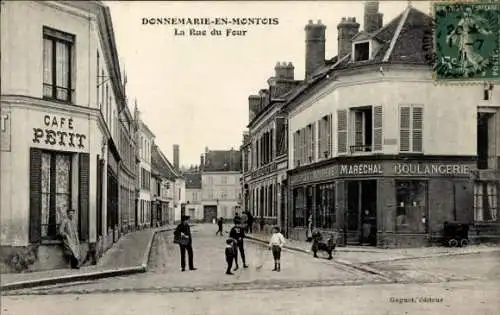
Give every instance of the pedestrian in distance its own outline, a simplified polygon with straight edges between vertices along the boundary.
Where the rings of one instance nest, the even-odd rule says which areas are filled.
[[[226,274],[229,275],[234,275],[231,271],[232,265],[233,265],[233,261],[235,258],[235,243],[234,239],[230,238],[229,237],[226,241],[225,256],[227,265]]]
[[[188,254],[188,261],[190,270],[198,270],[194,266],[194,261],[192,243],[192,238],[190,229],[189,222],[190,217],[182,215],[181,218],[181,222],[176,228],[174,232],[174,243],[180,244],[179,245],[181,257],[181,271],[185,271],[186,264],[185,259],[185,255],[187,251]]]
[[[273,233],[270,240],[269,245],[269,249],[272,250],[273,257],[274,261],[274,269],[271,271],[278,271],[278,273],[281,269],[281,252],[282,248],[285,243],[285,240],[278,227],[273,227]]]
[[[221,238],[223,235],[223,224],[224,220],[223,217],[221,217],[217,220],[218,228],[218,232],[217,230],[216,235],[220,234]]]
[[[235,254],[235,271],[239,269],[238,260],[238,250],[240,253],[243,264],[243,268],[248,268],[248,265],[246,263],[244,247],[244,241],[245,235],[244,228],[241,223],[240,219],[235,219],[235,224],[230,231],[229,236],[235,240],[236,241]]]
[[[78,233],[78,229],[74,220],[75,209],[69,209],[66,216],[63,219],[60,225],[58,230],[59,234],[62,238],[63,242],[64,257],[72,269],[79,269],[80,265],[80,247]]]
[[[250,211],[247,211],[247,224],[248,222],[247,232],[251,233],[253,232],[253,228],[254,220],[253,216]]]

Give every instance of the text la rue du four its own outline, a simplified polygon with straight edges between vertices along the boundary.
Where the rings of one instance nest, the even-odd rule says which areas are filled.
[[[185,30],[174,28],[174,36],[191,36],[195,37],[200,36],[208,36],[206,35],[216,36],[233,37],[244,36],[247,34],[248,30],[239,29],[235,29],[227,28],[223,30],[219,29],[214,29],[210,30],[191,28],[189,30]]]

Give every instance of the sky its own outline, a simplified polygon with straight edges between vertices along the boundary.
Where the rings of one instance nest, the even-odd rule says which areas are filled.
[[[342,17],[355,17],[363,30],[363,1],[223,1],[219,2],[167,1],[105,1],[110,8],[121,67],[127,74],[127,95],[131,109],[135,98],[143,119],[156,136],[155,142],[172,162],[172,145],[178,143],[180,147],[180,164],[186,166],[198,164],[206,146],[212,150],[239,149],[248,121],[248,96],[266,87],[268,78],[274,75],[274,67],[278,61],[292,62],[295,68],[295,79],[303,79],[305,62],[305,26],[309,20],[321,20],[326,26],[326,60],[335,57],[337,50],[337,25]],[[248,25],[244,26],[222,25],[203,26],[143,24],[143,18],[225,18],[277,18],[279,23],[275,25]],[[407,7],[409,1],[380,1],[380,10],[384,15],[384,26]],[[174,35],[176,29],[188,33],[191,28],[208,31],[207,36]],[[411,1],[411,5],[427,14],[430,10],[429,1]],[[245,36],[226,36],[226,29],[247,30]],[[211,36],[210,32],[215,29],[222,31],[222,36]]]

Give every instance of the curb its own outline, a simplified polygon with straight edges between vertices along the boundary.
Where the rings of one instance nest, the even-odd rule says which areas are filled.
[[[341,265],[353,268],[359,271],[379,276],[391,281],[395,281],[392,278],[385,274],[373,268],[369,267],[361,266],[344,260],[340,260],[336,259],[333,261]],[[310,254],[310,252],[306,250],[299,248],[289,246],[285,244],[283,247],[286,249],[307,254]],[[245,236],[250,240],[256,242],[267,244],[267,242],[263,240],[253,237]]]
[[[0,287],[0,291],[5,291],[29,288],[40,286],[52,285],[57,284],[81,281],[88,280],[94,280],[103,278],[127,275],[146,272],[146,269],[141,266],[136,267],[132,267],[94,272],[75,275],[70,275],[51,278],[23,281],[2,285]]]
[[[441,257],[460,256],[471,255],[475,255],[485,253],[489,253],[496,252],[500,251],[500,249],[496,249],[498,250],[486,251],[473,251],[469,252],[451,253],[442,253],[434,255],[418,256],[400,257],[388,259],[379,260],[367,262],[366,264],[379,263],[387,262],[400,261],[408,260],[427,259]]]
[[[153,232],[147,246],[142,260],[142,264],[138,266],[113,269],[77,274],[67,275],[49,278],[45,278],[33,280],[21,281],[0,285],[0,291],[7,291],[31,288],[35,287],[74,282],[90,280],[95,280],[105,278],[143,273],[147,272],[148,267],[147,267],[153,241],[156,233],[173,230],[173,228],[164,228],[162,229],[158,229]]]

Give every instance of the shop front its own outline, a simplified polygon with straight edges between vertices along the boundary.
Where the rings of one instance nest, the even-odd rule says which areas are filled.
[[[474,192],[470,173],[475,163],[473,158],[444,157],[437,159],[422,158],[400,159],[382,157],[377,160],[341,159],[329,160],[315,166],[290,171],[290,224],[290,237],[297,239],[305,239],[308,224],[311,219],[313,228],[323,231],[337,231],[343,244],[385,247],[399,247],[424,246],[440,234],[445,221],[473,222],[474,217],[473,208]]]
[[[89,212],[96,207],[96,164],[101,153],[102,136],[96,117],[84,112],[63,110],[45,103],[41,106],[22,102],[18,104],[2,103],[2,112],[7,108],[9,124],[2,127],[1,173],[1,229],[2,261],[14,269],[21,267],[33,270],[63,268],[67,265],[63,258],[62,243],[58,230],[61,222],[69,209],[75,210],[75,221],[81,244],[81,257],[86,258],[89,246],[96,242],[95,224],[89,220],[96,217]],[[20,261],[30,262],[21,266],[15,266]]]

